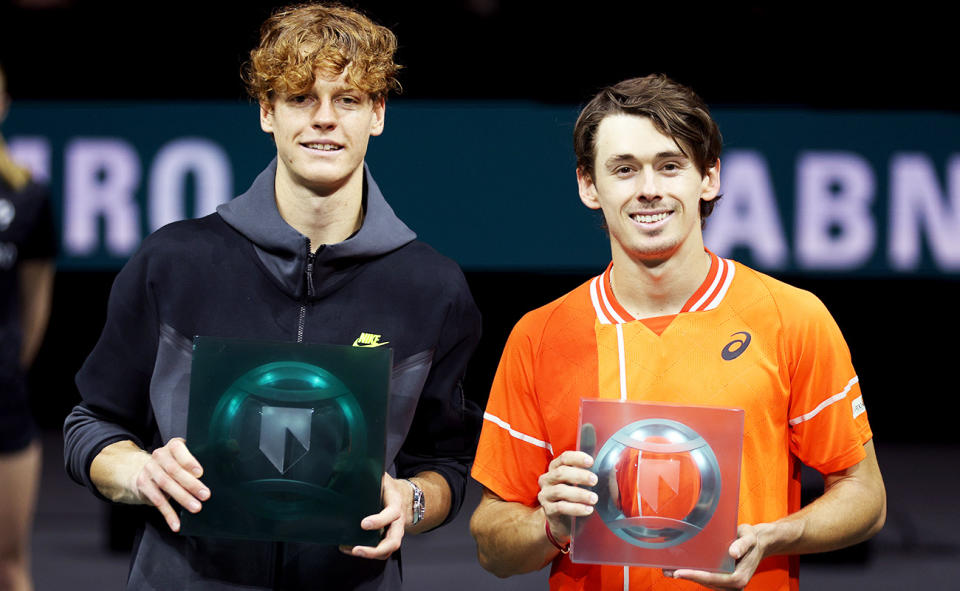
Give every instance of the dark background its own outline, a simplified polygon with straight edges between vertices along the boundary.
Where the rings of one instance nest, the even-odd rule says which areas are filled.
[[[387,1],[349,2],[398,33],[404,99],[524,99],[565,104],[585,102],[600,86],[658,70],[694,87],[712,106],[794,106],[833,109],[957,109],[954,76],[956,48],[947,13],[923,2],[857,8],[838,3],[709,3],[575,2],[565,9],[553,2],[493,0],[443,0],[413,2]],[[239,78],[240,64],[257,40],[259,26],[279,2],[123,2],[116,0],[6,0],[0,9],[0,56],[7,68],[13,93],[22,99],[233,99],[245,97]]]
[[[957,54],[947,14],[919,2],[855,9],[835,3],[711,4],[588,1],[561,8],[559,3],[494,0],[350,2],[398,33],[403,93],[394,101],[519,99],[552,104],[583,104],[603,85],[652,72],[663,72],[695,88],[712,107],[801,108],[836,110],[958,110],[954,80]],[[241,65],[276,2],[139,2],[64,0],[0,0],[0,60],[7,71],[8,88],[15,100],[147,101],[247,100],[239,77]],[[960,277],[850,279],[840,276],[792,276],[779,278],[816,292],[834,314],[853,351],[883,467],[883,445],[955,443],[951,418],[958,405],[954,375]],[[78,398],[71,380],[101,331],[113,272],[58,272],[50,330],[31,376],[37,418],[46,429],[57,429]],[[482,407],[503,344],[512,325],[524,312],[552,300],[600,271],[600,267],[575,273],[465,271],[484,320],[485,337],[471,367],[467,384],[470,398]],[[839,561],[864,562],[867,549],[864,545],[836,556]],[[114,532],[110,542],[123,544],[123,533]]]
[[[793,107],[836,110],[958,110],[952,79],[956,56],[944,15],[918,4],[896,12],[817,4],[708,6],[592,1],[561,9],[554,3],[487,0],[352,3],[398,33],[403,93],[392,101],[521,99],[554,104],[584,104],[602,85],[660,70],[693,87],[714,107]],[[247,100],[239,76],[242,62],[258,38],[258,27],[278,3],[164,2],[160,3],[66,0],[17,0],[0,7],[0,54],[14,100],[191,100]],[[877,440],[952,442],[948,420],[957,392],[950,374],[954,348],[951,343],[960,326],[952,307],[960,297],[960,277],[851,279],[835,276],[781,276],[820,295],[837,319],[851,346]],[[50,329],[32,376],[38,417],[45,426],[57,426],[77,399],[71,379],[100,332],[113,272],[59,272]],[[601,269],[584,269],[582,273],[467,271],[467,276],[484,317],[485,338],[468,375],[470,397],[482,406],[501,348],[512,325],[525,311],[552,300]],[[932,404],[907,404],[920,398]]]

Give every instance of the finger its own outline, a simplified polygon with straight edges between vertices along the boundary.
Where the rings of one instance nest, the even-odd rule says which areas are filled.
[[[189,450],[185,443],[185,440],[181,438],[172,438],[167,445],[176,461],[187,471],[196,478],[200,478],[203,474],[202,467]]]
[[[730,546],[728,552],[731,557],[736,561],[738,561],[752,549],[755,544],[750,541],[742,538],[733,542]]]
[[[194,495],[189,492],[166,471],[163,466],[155,462],[150,462],[144,468],[148,478],[163,493],[189,511],[196,514],[202,507],[200,502]]]
[[[591,506],[596,504],[598,500],[597,494],[587,489],[566,485],[556,485],[543,488],[538,495],[538,499],[541,505],[558,502],[566,502]]]
[[[742,525],[738,527],[738,537],[730,546],[728,550],[729,555],[736,560],[739,560],[755,548],[757,544],[757,538],[755,530],[751,527],[747,525]]]
[[[188,492],[193,499],[207,500],[210,495],[209,489],[183,466],[174,455],[174,449],[165,446],[157,449],[151,454],[153,458],[167,476],[177,483],[179,488]],[[166,486],[161,487],[174,497],[173,490],[167,490]],[[179,497],[175,497],[176,502],[181,502]],[[184,447],[183,452],[190,454]]]
[[[166,446],[160,448],[154,452],[154,457],[160,461],[166,471],[183,487],[200,500],[205,500],[210,496],[210,492],[198,479],[203,473],[202,467],[190,452],[182,438],[175,438],[170,440]]]
[[[167,498],[153,482],[146,478],[143,484],[138,483],[141,495],[151,504],[157,508],[172,531],[178,532],[180,528],[180,522],[176,512],[167,500]]]
[[[388,529],[386,534],[379,544],[375,547],[361,546],[354,546],[352,553],[353,555],[370,559],[376,559],[383,560],[387,558],[394,552],[400,548],[404,530],[402,521],[398,520],[392,523]]]
[[[539,481],[539,485],[541,489],[554,484],[565,484],[577,486],[593,486],[597,484],[598,480],[597,475],[586,469],[564,465],[553,469],[540,476]]]
[[[678,569],[673,572],[673,577],[677,579],[686,579],[711,588],[737,588],[732,583],[730,579],[730,575],[687,569]]]
[[[400,520],[401,514],[399,507],[395,505],[388,505],[379,513],[365,517],[361,522],[361,528],[365,530],[376,530],[387,526],[396,521]]]
[[[589,455],[581,451],[569,450],[554,458],[550,463],[548,469],[552,470],[557,467],[564,465],[585,468],[590,468],[593,464],[593,458]]]
[[[596,430],[593,424],[589,423],[584,423],[581,428],[580,445],[582,451],[591,456],[595,455],[597,439],[596,438]]]
[[[685,579],[713,589],[729,590],[730,589],[742,589],[746,584],[749,579],[741,580],[737,573],[731,574],[715,573],[704,571],[685,569],[679,569],[674,572],[674,578],[681,579]]]
[[[594,510],[594,506],[562,501],[551,503],[543,506],[548,519],[560,515],[570,517],[583,517],[591,515]]]

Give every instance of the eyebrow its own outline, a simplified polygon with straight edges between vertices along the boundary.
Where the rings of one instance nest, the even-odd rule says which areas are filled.
[[[617,154],[612,156],[605,161],[605,165],[609,167],[626,162],[633,162],[639,159],[633,154],[626,153],[624,154]],[[680,151],[664,151],[656,154],[655,159],[659,160],[673,158],[680,158],[687,159],[688,157]]]

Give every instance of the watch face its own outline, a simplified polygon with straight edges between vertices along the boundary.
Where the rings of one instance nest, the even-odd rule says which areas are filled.
[[[602,445],[592,471],[597,472],[601,499],[597,506],[597,512],[605,525],[622,540],[636,546],[648,548],[665,548],[685,542],[703,530],[715,512],[720,495],[721,485],[720,468],[712,448],[696,431],[679,422],[662,418],[636,421],[619,429]]]

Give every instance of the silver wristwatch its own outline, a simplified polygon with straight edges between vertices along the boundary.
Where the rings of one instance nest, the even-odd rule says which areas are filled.
[[[425,504],[423,491],[419,486],[410,480],[403,480],[411,486],[413,493],[413,498],[412,509],[413,513],[412,518],[412,525],[418,524],[423,518],[425,510]]]

